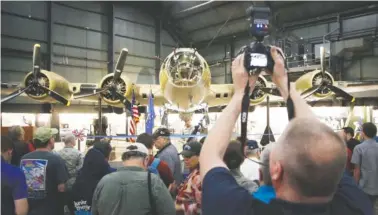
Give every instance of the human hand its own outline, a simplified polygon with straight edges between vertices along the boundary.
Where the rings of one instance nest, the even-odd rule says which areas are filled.
[[[234,87],[234,94],[244,94],[244,92],[247,82],[249,82],[250,89],[250,93],[252,92],[255,86],[258,76],[256,75],[251,75],[250,77],[244,66],[244,57],[245,53],[243,53],[236,57],[232,63],[232,75]]]
[[[273,83],[275,83],[278,89],[279,89],[282,96],[285,100],[287,99],[289,95],[288,76],[286,71],[285,70],[284,55],[281,49],[277,47],[273,46],[271,48],[271,55],[274,61],[274,64],[273,71],[269,72],[272,74],[272,79]]]
[[[181,205],[175,204],[175,207],[176,211],[183,211],[183,207],[182,209]]]
[[[175,182],[174,182],[170,184],[168,188],[168,189],[170,192],[174,192],[176,190],[177,186],[176,186]]]

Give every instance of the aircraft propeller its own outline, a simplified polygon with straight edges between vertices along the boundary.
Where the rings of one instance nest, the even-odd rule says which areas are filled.
[[[128,49],[124,48],[125,49],[122,49],[118,59],[116,65],[114,72],[113,78],[110,84],[105,87],[101,88],[95,89],[93,93],[89,94],[79,95],[75,97],[74,98],[74,99],[78,99],[86,97],[88,97],[100,94],[107,92],[110,93],[111,97],[119,99],[126,107],[127,109],[131,109],[131,104],[127,99],[120,91],[117,86],[117,83],[120,81],[123,70],[128,53]]]
[[[10,94],[1,100],[1,103],[8,101],[16,97],[25,92],[27,93],[31,91],[35,91],[38,93],[44,93],[47,91],[49,95],[50,96],[61,103],[65,105],[69,106],[70,102],[62,96],[56,92],[52,90],[40,83],[41,65],[41,54],[40,47],[39,43],[34,45],[33,54],[33,79],[25,86]],[[0,85],[5,88],[8,88],[10,84],[4,83]]]
[[[354,99],[355,98],[343,90],[333,85],[329,80],[325,78],[325,49],[324,47],[320,47],[320,53],[321,73],[321,79],[320,84],[316,85],[314,85],[310,88],[301,93],[302,98],[306,98],[310,96],[319,90],[326,89],[330,90],[331,91],[349,101],[353,101]]]
[[[278,88],[272,88],[263,87],[259,88],[259,89],[268,94],[276,96],[281,96],[280,92],[279,92]]]

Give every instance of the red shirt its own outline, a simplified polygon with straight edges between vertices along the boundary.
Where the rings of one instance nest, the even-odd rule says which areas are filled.
[[[36,149],[32,143],[30,141],[28,144],[27,142],[29,152],[32,152],[36,150]]]
[[[183,210],[185,215],[196,215],[201,214],[202,191],[202,181],[201,181],[199,169],[197,168],[197,169],[193,170],[183,183],[179,186],[178,191],[178,193],[176,197],[176,205],[180,206]]]
[[[174,182],[174,180],[173,175],[169,167],[165,161],[161,160],[160,161],[160,162],[157,168],[157,169],[159,173],[160,177],[166,186],[169,187],[170,184]],[[153,155],[149,155],[149,161],[148,165],[150,166],[154,160],[154,156]]]

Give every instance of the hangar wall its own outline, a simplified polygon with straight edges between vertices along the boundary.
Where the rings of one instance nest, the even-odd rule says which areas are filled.
[[[288,29],[295,35],[301,39],[290,44],[286,44],[286,48],[285,52],[293,55],[297,55],[299,51],[299,44],[304,44],[304,51],[312,56],[316,51],[315,46],[323,43],[323,36],[333,31],[334,32],[326,36],[328,40],[336,41],[338,39],[343,40],[363,37],[369,40],[375,40],[368,48],[362,52],[355,52],[346,54],[342,59],[344,67],[340,72],[344,73],[341,76],[342,80],[350,81],[361,80],[361,81],[378,80],[378,73],[375,71],[378,66],[378,44],[376,40],[378,32],[378,13],[373,14],[350,17],[344,17],[338,22],[334,20],[320,24],[309,26],[305,26]],[[248,44],[252,38],[238,36],[236,38],[212,44],[209,48],[205,48],[200,47],[199,51],[210,64],[216,64],[218,61],[218,65],[211,68],[212,74],[212,83],[231,83],[230,66],[229,60],[231,51],[234,56],[244,44]],[[284,45],[277,43],[280,41],[275,41],[275,45]],[[227,63],[221,63],[225,57]],[[299,60],[293,57],[292,61]],[[201,31],[206,31],[206,29],[202,29]],[[244,19],[242,22],[246,22]]]
[[[43,69],[52,70],[72,82],[99,82],[103,76],[112,71],[108,71],[116,62],[121,48],[128,48],[129,52],[124,71],[130,79],[138,83],[151,84],[155,83],[156,55],[160,54],[163,59],[172,49],[177,44],[167,32],[156,27],[157,22],[154,18],[135,9],[122,2],[112,4],[105,2],[16,2],[2,1],[2,8],[2,48],[2,63],[1,74],[2,82],[20,82],[26,73],[32,69],[32,50],[35,43],[41,43]],[[113,57],[113,63],[108,62]],[[155,48],[161,44],[160,49]],[[156,39],[161,40],[160,44]],[[49,60],[51,56],[51,66]]]

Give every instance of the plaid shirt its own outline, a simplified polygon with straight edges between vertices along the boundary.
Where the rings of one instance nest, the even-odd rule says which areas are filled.
[[[202,191],[202,186],[200,177],[200,173],[198,168],[196,168],[196,169],[192,171],[185,181],[180,185],[178,189],[178,193],[176,199],[176,205],[179,205],[183,210],[185,214],[186,215],[194,215],[201,214]]]

